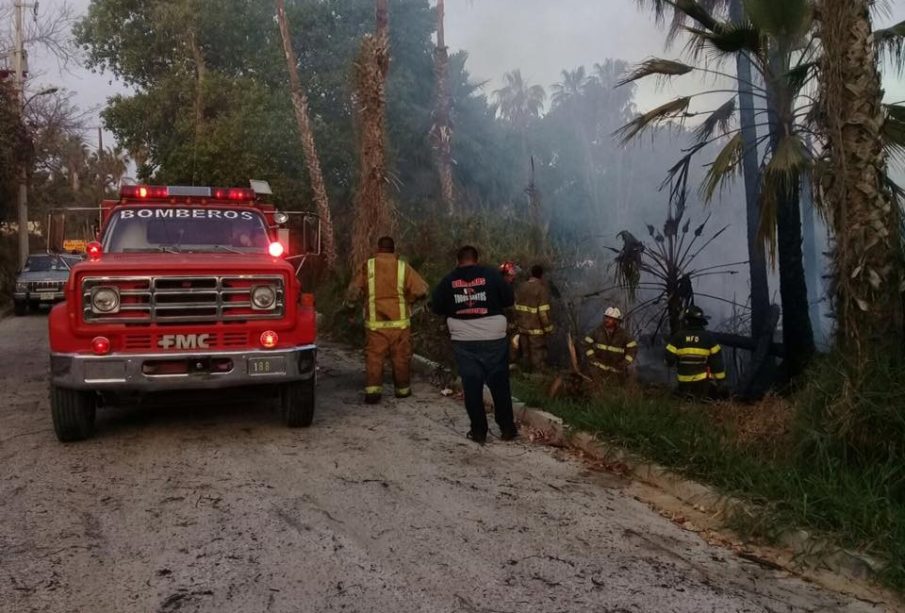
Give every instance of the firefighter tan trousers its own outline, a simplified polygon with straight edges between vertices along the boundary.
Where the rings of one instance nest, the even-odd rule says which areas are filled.
[[[391,360],[396,396],[406,396],[411,393],[410,386],[411,377],[410,372],[412,355],[411,330],[407,329],[368,330],[365,351],[366,373],[366,386],[365,393],[369,395],[381,394],[382,390],[384,366],[387,356]]]
[[[520,334],[520,344],[522,357],[525,367],[533,371],[541,371],[545,369],[547,365],[547,338],[543,335],[530,335],[527,333]]]

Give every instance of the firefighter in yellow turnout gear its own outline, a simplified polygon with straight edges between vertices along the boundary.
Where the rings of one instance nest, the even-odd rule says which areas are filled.
[[[551,317],[550,292],[543,278],[544,274],[543,266],[536,265],[531,268],[531,278],[517,287],[515,294],[515,321],[518,329],[520,348],[527,367],[535,371],[542,370],[547,365],[547,338],[554,330]]]
[[[364,296],[366,300],[365,314],[366,342],[365,352],[366,374],[365,401],[369,404],[376,404],[381,400],[384,363],[389,356],[392,366],[396,397],[403,398],[411,395],[411,362],[413,351],[411,337],[411,304],[426,297],[429,290],[428,285],[414,269],[395,255],[395,245],[392,237],[381,237],[378,242],[378,254],[373,258],[369,259],[354,277],[347,294],[347,301],[354,302]]]
[[[614,379],[622,383],[626,381],[630,367],[634,364],[638,349],[638,344],[622,327],[623,315],[619,308],[611,307],[605,311],[603,324],[596,329],[583,339],[587,349],[585,353],[590,367],[592,377],[599,382],[609,379]]]
[[[718,383],[726,379],[726,374],[721,347],[716,341],[711,333],[706,330],[707,319],[700,307],[690,306],[683,315],[683,327],[671,339],[665,350],[666,363],[677,368],[678,393],[695,398],[703,398],[711,396]]]

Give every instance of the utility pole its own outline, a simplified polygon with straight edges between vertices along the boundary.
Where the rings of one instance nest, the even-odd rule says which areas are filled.
[[[25,125],[24,107],[25,103],[24,89],[25,77],[24,18],[24,12],[27,6],[24,0],[14,0],[15,23],[14,56],[15,79],[14,81],[21,124]],[[29,253],[28,209],[27,211],[28,171],[25,152],[20,152],[19,159],[19,180],[17,206],[18,213],[19,267],[23,269]]]

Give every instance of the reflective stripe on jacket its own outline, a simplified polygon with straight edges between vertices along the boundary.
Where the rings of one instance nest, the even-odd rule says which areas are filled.
[[[688,328],[680,331],[672,337],[665,350],[666,364],[677,367],[677,382],[682,383],[691,383],[709,380],[725,380],[726,374],[721,348],[711,333],[702,328]]]
[[[515,293],[515,321],[520,333],[532,336],[540,336],[552,333],[554,328],[550,316],[551,308],[549,291],[545,283],[541,279],[533,278],[518,286]]]
[[[601,325],[582,340],[585,346],[585,354],[591,366],[604,372],[623,373],[635,360],[638,349],[638,344],[623,328],[617,328],[611,332]]]
[[[364,294],[366,300],[365,307],[365,325],[368,330],[397,329],[407,329],[410,325],[410,304],[427,295],[428,286],[413,268],[392,254],[381,253],[368,260],[353,280],[348,297],[353,300],[357,300]]]

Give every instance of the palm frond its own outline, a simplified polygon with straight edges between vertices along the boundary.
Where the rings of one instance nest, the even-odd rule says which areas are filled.
[[[667,79],[672,77],[685,75],[694,70],[694,67],[677,61],[660,58],[649,58],[637,66],[617,83],[617,88],[652,75]]]
[[[712,139],[716,133],[717,129],[724,135],[729,129],[736,110],[736,98],[732,97],[710,114],[694,132],[694,137],[697,143],[701,143]]]
[[[811,80],[814,77],[819,66],[817,62],[805,62],[791,69],[786,75],[786,83],[788,84],[789,90],[793,95],[797,96]]]
[[[798,135],[792,134],[784,137],[775,148],[769,161],[762,172],[761,220],[759,235],[769,245],[771,253],[775,253],[777,212],[780,203],[786,196],[799,187],[803,174],[811,170],[813,163],[806,146]]]
[[[718,189],[723,189],[742,169],[741,163],[744,153],[744,141],[741,131],[729,140],[710,165],[707,173],[701,185],[700,191],[702,198],[705,202],[711,202]]]
[[[676,119],[682,119],[687,112],[691,101],[691,97],[680,97],[642,114],[618,130],[615,134],[620,137],[623,144],[628,142],[652,126]]]
[[[905,163],[905,106],[897,105],[884,105],[886,117],[883,128],[882,136],[888,153],[900,163]]]
[[[750,23],[741,24],[731,23],[720,23],[715,30],[708,30],[696,28],[687,28],[686,30],[691,36],[688,47],[694,58],[707,54],[719,58],[735,55],[742,52],[748,52],[754,55],[760,55],[763,48],[762,32]]]
[[[667,42],[672,43],[689,22],[695,22],[705,29],[711,29],[716,22],[713,11],[718,3],[713,0],[635,0],[642,8],[652,10],[658,23],[670,21]]]
[[[900,73],[905,69],[905,20],[888,28],[875,30],[873,34],[875,43],[878,53],[894,64]]]
[[[707,29],[712,29],[717,25],[717,20],[714,16],[711,10],[708,10],[707,6],[697,0],[674,0],[675,8],[690,19],[698,23],[703,27]],[[709,6],[714,3],[708,3]]]
[[[802,39],[812,27],[814,18],[813,6],[809,0],[744,0],[745,11],[754,27],[775,40],[788,45],[793,45]]]

